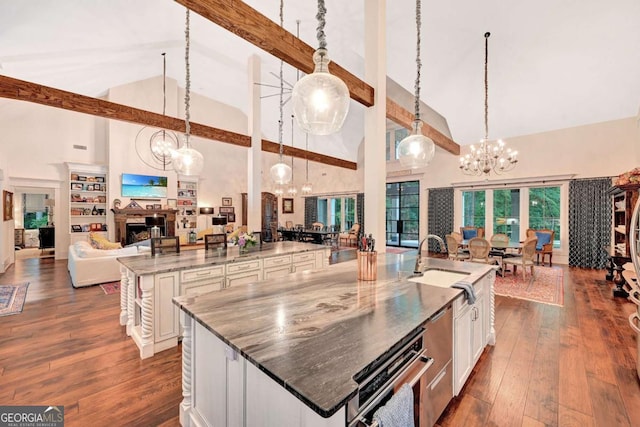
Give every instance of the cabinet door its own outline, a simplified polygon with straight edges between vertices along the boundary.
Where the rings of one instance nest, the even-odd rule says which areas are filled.
[[[454,356],[453,360],[454,364],[454,394],[458,395],[462,388],[472,369],[472,351],[471,347],[472,337],[472,317],[473,313],[472,306],[468,306],[461,312],[460,312],[454,320]]]
[[[264,268],[264,279],[276,278],[285,276],[291,273],[291,265],[284,265],[282,266]]]
[[[226,281],[226,287],[229,287],[235,285],[251,283],[256,282],[262,280],[262,270],[255,270],[251,271],[233,274],[227,274]]]
[[[471,343],[473,359],[472,367],[473,367],[483,352],[486,336],[484,332],[484,321],[485,317],[484,308],[485,295],[476,300],[476,303],[471,307],[472,314],[471,318],[472,322],[471,326],[472,330],[472,341]]]
[[[172,301],[173,298],[179,295],[179,276],[178,272],[157,274],[155,277],[154,290],[154,305],[153,309],[154,325],[154,340],[156,343],[164,340],[173,338],[178,336],[179,332],[179,314],[178,307]]]

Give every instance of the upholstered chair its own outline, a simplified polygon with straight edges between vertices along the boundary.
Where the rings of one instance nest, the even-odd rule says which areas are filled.
[[[523,280],[526,280],[526,268],[530,266],[531,276],[534,277],[534,264],[535,266],[534,258],[536,254],[537,237],[530,237],[525,240],[522,249],[522,253],[519,255],[515,255],[507,258],[503,258],[502,262],[503,266],[502,270],[504,275],[506,265],[513,265],[513,274],[516,274],[518,265],[522,267]]]
[[[460,234],[462,234],[463,240],[469,240],[475,237],[484,237],[484,228],[482,227],[468,226],[463,226],[465,227],[460,227]]]
[[[341,245],[343,241],[350,246],[353,244],[357,246],[357,241],[359,237],[360,227],[360,223],[355,223],[348,232],[339,234],[339,242]]]
[[[207,250],[217,248],[227,248],[227,235],[223,233],[219,234],[207,234],[204,236],[205,248]]]
[[[489,257],[489,253],[491,248],[490,243],[485,239],[481,237],[475,237],[468,241],[468,246],[470,257],[470,261],[474,262],[490,264],[495,264],[495,260],[494,260]]]
[[[445,235],[446,247],[447,245],[448,258],[451,260],[464,260],[469,258],[469,254],[462,251],[461,246],[457,239],[451,234]]]
[[[528,229],[526,233],[527,233],[527,238],[534,237],[538,238],[537,239],[536,253],[538,265],[540,261],[540,255],[542,255],[542,263],[544,266],[545,260],[545,255],[549,255],[549,266],[552,266],[553,244],[555,231],[548,229]]]
[[[169,236],[163,237],[151,238],[151,255],[158,255],[172,253],[180,253],[180,248],[179,237],[175,236]]]

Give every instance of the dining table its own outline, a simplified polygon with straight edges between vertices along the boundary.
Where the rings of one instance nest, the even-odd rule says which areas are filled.
[[[283,240],[294,241],[308,241],[319,244],[323,244],[330,242],[332,246],[337,244],[337,239],[339,232],[335,231],[311,229],[279,228],[278,233],[282,236]]]
[[[511,257],[518,256],[524,242],[517,242],[511,241],[507,242],[501,241],[491,242],[489,239],[488,241],[491,246],[491,249],[489,253],[489,256],[497,260],[496,258],[507,258]],[[510,270],[505,270],[501,262],[498,262],[500,268],[497,272],[498,275],[503,276],[504,272]],[[468,245],[471,239],[466,239],[462,240],[461,245],[464,248],[468,248]],[[513,253],[515,249],[519,253]]]

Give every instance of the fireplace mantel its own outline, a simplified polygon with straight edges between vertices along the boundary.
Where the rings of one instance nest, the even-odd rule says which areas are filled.
[[[166,232],[167,236],[175,236],[175,229],[176,213],[179,212],[175,209],[111,209],[114,214],[115,230],[115,240],[119,242],[124,246],[126,243],[126,226],[127,222],[135,219],[139,219],[156,216],[161,216],[165,218]]]

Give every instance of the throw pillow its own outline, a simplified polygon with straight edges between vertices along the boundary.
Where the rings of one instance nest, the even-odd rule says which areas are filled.
[[[536,232],[537,242],[536,249],[538,250],[542,250],[544,245],[550,243],[551,239],[551,234],[546,232]]]
[[[466,240],[476,237],[477,237],[477,229],[463,229],[463,239]]]
[[[89,236],[90,242],[93,247],[97,249],[119,249],[122,247],[120,243],[111,242],[102,235],[95,233],[90,233]]]

